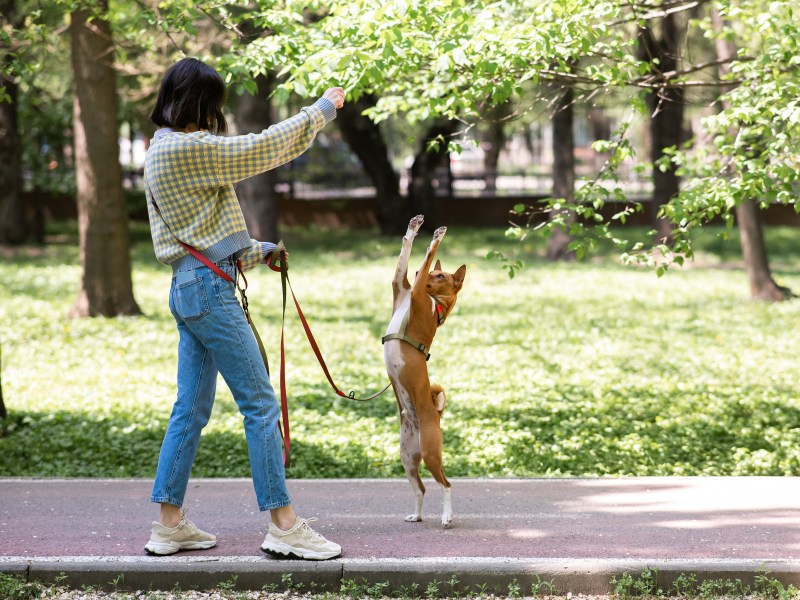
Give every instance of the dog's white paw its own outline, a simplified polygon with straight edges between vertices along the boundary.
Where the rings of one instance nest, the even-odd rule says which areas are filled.
[[[436,229],[433,235],[433,240],[441,240],[444,236],[447,230],[447,226],[443,226]]]
[[[422,516],[418,514],[412,514],[405,517],[405,521],[408,522],[421,522],[422,520]]]
[[[452,523],[452,517],[453,517],[452,513],[444,513],[442,517],[442,527],[447,528],[451,527]]]
[[[416,233],[424,222],[424,215],[418,215],[413,217],[409,223],[408,228],[409,229]]]

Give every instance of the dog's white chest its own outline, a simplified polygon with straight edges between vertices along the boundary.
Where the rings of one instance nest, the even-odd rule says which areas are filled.
[[[396,382],[405,365],[402,355],[401,348],[401,344],[406,343],[401,340],[388,340],[384,345],[384,354],[387,373],[392,381]],[[393,334],[400,333],[403,326],[403,322],[409,314],[411,302],[411,295],[409,291],[401,296],[400,302],[393,314],[385,334]],[[436,301],[431,297],[431,311],[435,313],[436,305]]]
[[[387,373],[391,381],[397,382],[398,378],[404,367],[404,362],[401,349],[402,340],[388,340],[384,345],[384,356]],[[411,298],[409,292],[403,296],[400,303],[394,313],[385,333],[390,334],[399,333],[404,319],[408,313],[410,308]]]
[[[407,292],[401,297],[401,301],[394,313],[386,330],[386,334],[391,334],[398,333],[402,327],[402,323],[407,314],[409,313],[411,301],[411,295]]]

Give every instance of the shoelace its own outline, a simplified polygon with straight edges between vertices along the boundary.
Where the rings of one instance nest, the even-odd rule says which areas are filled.
[[[185,519],[184,520],[185,528],[189,534],[199,534],[200,532],[199,528],[193,523],[192,522]]]
[[[190,534],[198,534],[200,531],[198,527],[193,523],[186,518],[187,512],[188,514],[188,509],[183,509],[181,512],[181,521],[186,529]]]
[[[314,541],[325,541],[325,538],[320,534],[312,529],[307,523],[317,521],[317,517],[312,517],[307,519],[301,519],[301,524],[299,528],[303,535],[310,538]]]

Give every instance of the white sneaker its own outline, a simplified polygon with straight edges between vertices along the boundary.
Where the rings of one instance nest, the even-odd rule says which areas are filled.
[[[317,519],[302,519],[298,517],[291,529],[283,531],[270,521],[268,532],[261,547],[262,551],[277,557],[293,557],[310,560],[324,560],[334,558],[341,554],[341,546],[327,540],[307,524]]]
[[[145,546],[146,553],[157,555],[170,555],[182,550],[195,550],[213,548],[216,544],[216,536],[203,531],[186,518],[187,510],[181,512],[182,519],[179,524],[173,528],[166,527],[157,522],[153,522],[151,526],[151,538]]]

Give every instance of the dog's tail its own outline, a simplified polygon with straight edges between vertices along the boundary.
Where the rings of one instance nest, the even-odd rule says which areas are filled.
[[[441,416],[445,407],[446,395],[444,389],[441,385],[437,384],[431,384],[431,393],[433,405]]]

